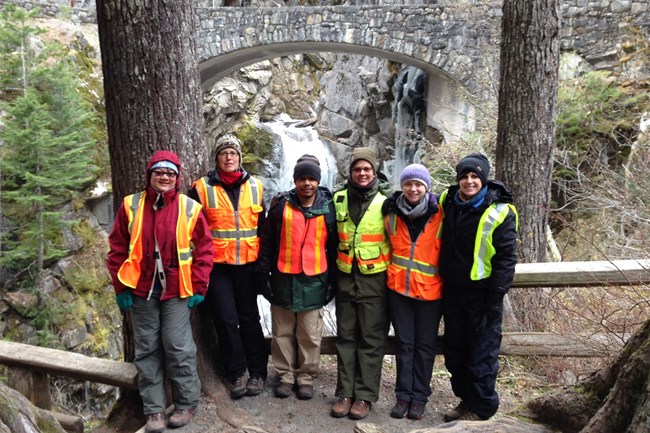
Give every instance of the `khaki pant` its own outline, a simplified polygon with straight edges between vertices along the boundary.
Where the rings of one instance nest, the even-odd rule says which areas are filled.
[[[320,348],[324,324],[323,319],[323,308],[308,311],[296,312],[272,305],[271,309],[272,319],[272,338],[271,355],[274,368],[281,382],[285,383],[303,385],[311,385],[319,372]]]

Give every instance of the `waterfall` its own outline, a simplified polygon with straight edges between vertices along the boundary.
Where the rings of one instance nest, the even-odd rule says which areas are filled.
[[[268,172],[268,176],[260,176],[268,193],[264,195],[268,200],[279,192],[289,190],[294,187],[293,178],[293,169],[299,157],[305,154],[310,154],[316,156],[320,162],[321,172],[321,178],[320,185],[332,189],[334,185],[337,173],[336,161],[328,146],[321,141],[316,130],[310,126],[300,126],[303,122],[291,118],[285,113],[272,122],[256,123],[256,126],[270,133],[274,143],[273,150],[266,167]]]
[[[394,102],[393,109],[393,119],[395,123],[395,160],[385,165],[388,178],[396,181],[404,168],[409,164],[421,162],[421,156],[419,151],[419,145],[423,135],[423,120],[426,115],[426,83],[427,75],[425,71],[412,66],[406,66],[400,73],[393,87]]]

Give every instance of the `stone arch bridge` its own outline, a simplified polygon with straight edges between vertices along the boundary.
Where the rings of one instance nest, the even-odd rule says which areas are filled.
[[[331,52],[346,52],[383,58],[417,67],[426,71],[428,76],[427,123],[437,129],[456,134],[473,126],[474,102],[492,97],[494,74],[498,69],[498,55],[501,12],[486,5],[460,6],[454,2],[427,5],[399,6],[350,6],[255,8],[197,8],[197,49],[203,89],[210,87],[215,81],[244,66],[267,59],[299,53],[326,51]]]
[[[501,0],[478,2],[466,0],[436,0],[430,4],[292,7],[208,7],[214,0],[200,0],[196,15],[197,47],[202,86],[205,90],[219,79],[240,68],[270,58],[308,52],[346,52],[383,58],[420,68],[427,72],[427,124],[443,132],[447,140],[459,132],[474,129],[476,108],[480,102],[495,103],[499,60],[499,46],[501,26]],[[563,0],[561,4],[562,25],[561,48],[577,51],[596,67],[606,67],[616,60],[617,47],[630,24],[647,28],[650,0],[606,0],[586,6],[584,0]]]

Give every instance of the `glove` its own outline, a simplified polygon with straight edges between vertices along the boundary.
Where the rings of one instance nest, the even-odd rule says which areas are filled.
[[[120,310],[124,311],[128,311],[132,309],[133,305],[133,301],[132,297],[131,292],[128,290],[116,295],[116,301]]]
[[[256,288],[258,294],[261,294],[265,299],[271,303],[273,298],[273,295],[270,283],[269,273],[262,271],[255,271],[253,277],[253,283]]]
[[[205,297],[201,295],[195,294],[189,298],[188,305],[188,309],[192,309],[199,305],[200,303],[204,301]]]
[[[325,305],[329,304],[334,298],[336,293],[336,290],[333,284],[328,284],[326,290],[326,292],[324,304]]]
[[[481,333],[485,330],[487,326],[491,325],[501,318],[503,310],[503,300],[505,293],[490,291],[487,295],[484,301],[485,302],[484,307],[480,316],[476,318],[474,329],[475,333]]]

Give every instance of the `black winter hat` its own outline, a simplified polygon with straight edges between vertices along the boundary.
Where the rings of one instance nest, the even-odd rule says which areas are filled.
[[[294,168],[294,172],[293,177],[294,180],[304,177],[308,177],[317,180],[319,183],[321,179],[321,172],[320,163],[317,157],[309,154],[305,154],[298,159]]]
[[[490,169],[490,164],[486,156],[478,153],[473,153],[463,158],[456,166],[456,180],[459,181],[462,176],[469,172],[475,173],[481,179],[482,186],[486,185]]]

